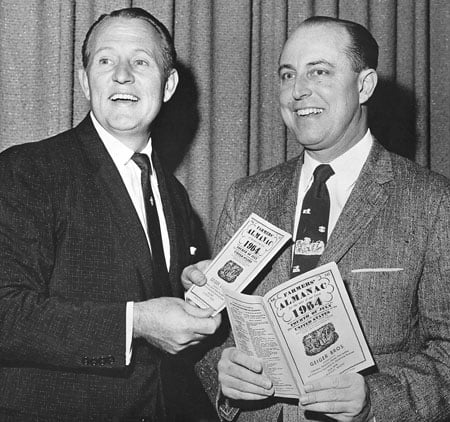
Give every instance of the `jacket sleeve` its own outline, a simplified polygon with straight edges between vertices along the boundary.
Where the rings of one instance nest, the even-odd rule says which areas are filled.
[[[225,348],[234,346],[234,342],[226,314],[223,314],[223,320],[221,326],[216,334],[202,345],[207,352],[200,361],[196,364],[196,370],[204,388],[208,395],[211,402],[216,405],[219,389],[217,365],[220,359],[222,352]],[[236,212],[235,208],[236,200],[236,183],[231,186],[228,192],[223,209],[221,213],[216,232],[213,255],[217,254],[234,234],[236,229]]]
[[[416,351],[406,352],[398,352],[396,356],[381,356],[386,360],[380,367],[380,372],[366,377],[370,389],[372,405],[377,422],[406,421],[450,421],[450,217],[450,190],[444,188],[441,200],[430,212],[434,216],[429,234],[424,264],[417,290],[417,311],[412,310],[417,316],[417,323],[421,339]],[[395,363],[390,364],[389,358]]]
[[[48,189],[48,181],[23,154],[16,154],[16,147],[0,155],[0,359],[10,365],[22,364],[41,365],[68,369],[79,368],[90,369],[123,367],[125,363],[125,319],[126,303],[104,303],[92,301],[79,297],[70,300],[70,293],[64,296],[50,295],[50,279],[54,285],[59,282],[54,273],[60,244],[59,232],[63,229],[56,222],[53,206]]]

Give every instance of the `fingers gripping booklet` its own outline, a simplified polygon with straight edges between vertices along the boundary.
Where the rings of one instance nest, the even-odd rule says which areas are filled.
[[[229,289],[241,292],[269,262],[290,238],[290,234],[278,228],[257,215],[252,213],[236,232],[211,263],[205,272],[207,283],[203,286],[193,286],[186,293],[185,298],[202,308],[213,308],[216,314],[225,308],[225,299],[221,288],[226,285]]]
[[[227,309],[237,348],[250,356],[262,358],[265,372],[273,381],[275,388],[275,395],[281,397],[295,398],[304,391],[303,386],[310,381],[326,376],[348,372],[357,372],[375,365],[336,264],[332,262],[291,279],[267,292],[263,297],[246,295],[224,288]]]

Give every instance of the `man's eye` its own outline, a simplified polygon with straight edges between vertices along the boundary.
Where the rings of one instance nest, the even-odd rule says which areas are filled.
[[[329,72],[327,70],[323,69],[316,69],[312,71],[312,74],[316,76],[324,76],[329,74]]]
[[[106,58],[100,58],[99,60],[99,64],[104,65],[108,64],[110,63],[110,59]]]
[[[281,80],[284,81],[288,81],[292,79],[294,79],[295,75],[293,73],[289,72],[285,72],[280,75]]]
[[[136,61],[135,59],[135,64],[138,66],[147,66],[148,64],[149,63],[145,60],[141,59],[137,59]]]

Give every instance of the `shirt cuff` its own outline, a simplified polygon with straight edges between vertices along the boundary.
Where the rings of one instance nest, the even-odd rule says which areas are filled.
[[[127,302],[126,307],[126,338],[125,361],[125,365],[127,366],[131,363],[132,347],[133,322],[133,314],[134,302]]]

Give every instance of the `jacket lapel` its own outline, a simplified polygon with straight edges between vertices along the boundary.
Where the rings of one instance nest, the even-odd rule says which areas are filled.
[[[137,267],[142,279],[142,292],[146,298],[152,297],[152,270],[150,253],[145,234],[130,197],[119,173],[112,159],[105,148],[88,115],[75,130],[79,140],[86,154],[86,159],[90,166],[94,179],[105,202],[105,207],[111,214],[117,229],[117,235],[123,250],[127,251],[127,255],[136,262]]]
[[[332,261],[338,262],[358,239],[389,197],[388,193],[384,185],[393,179],[392,166],[389,154],[375,139],[373,147],[368,159],[364,166],[352,192],[327,243],[324,253],[321,258],[318,265]]]

